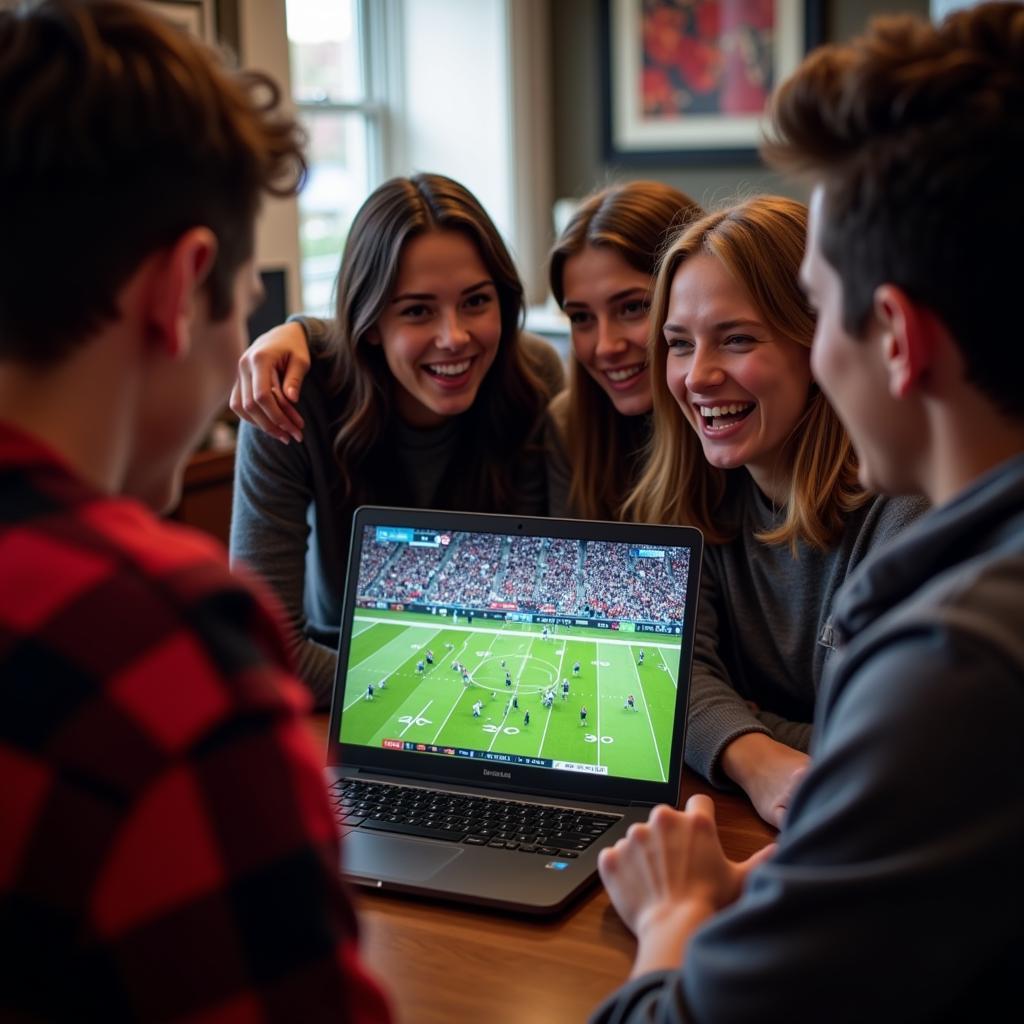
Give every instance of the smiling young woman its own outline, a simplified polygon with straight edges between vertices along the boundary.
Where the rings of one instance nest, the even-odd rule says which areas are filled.
[[[351,228],[338,275],[336,316],[331,322],[308,319],[279,328],[242,360],[243,387],[236,387],[231,406],[244,418],[238,446],[231,540],[232,560],[246,563],[273,586],[292,621],[301,675],[321,703],[328,700],[335,670],[337,631],[352,509],[366,503],[544,515],[548,507],[541,429],[548,400],[561,384],[561,366],[554,349],[520,335],[524,292],[509,254],[487,213],[463,186],[440,175],[424,174],[385,182],[365,201]],[[292,399],[278,378],[292,359],[305,359],[309,373]],[[290,433],[303,443],[279,444]]]
[[[695,202],[682,192],[660,182],[642,180],[610,186],[593,193],[583,201],[552,250],[549,276],[552,295],[570,319],[573,351],[567,390],[553,400],[548,445],[549,488],[553,513],[600,519],[619,519],[623,502],[640,476],[651,427],[651,389],[647,347],[650,296],[659,256],[676,232],[702,212]]]
[[[702,579],[686,757],[689,765],[718,785],[739,784],[765,819],[778,827],[806,764],[815,699],[831,646],[831,605],[835,591],[867,553],[924,510],[921,501],[875,498],[859,486],[857,461],[844,429],[810,374],[810,347],[816,322],[797,281],[808,227],[806,207],[788,199],[762,196],[705,217],[688,227],[667,251],[659,271],[651,309],[650,360],[654,427],[649,462],[624,511],[634,519],[699,526],[708,540]]]

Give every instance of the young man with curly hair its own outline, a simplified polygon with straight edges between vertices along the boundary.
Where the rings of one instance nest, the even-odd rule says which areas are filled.
[[[261,590],[229,575],[225,552],[210,540],[157,518],[178,496],[184,464],[228,396],[258,288],[253,261],[254,223],[262,195],[294,192],[304,172],[300,133],[265,76],[229,74],[210,51],[136,4],[114,0],[44,0],[0,11],[0,688],[0,946],[0,1018],[15,1020],[379,1021],[389,1016],[382,994],[358,961],[354,912],[340,879],[336,831],[319,761],[304,720],[308,700],[291,672],[278,615]]]

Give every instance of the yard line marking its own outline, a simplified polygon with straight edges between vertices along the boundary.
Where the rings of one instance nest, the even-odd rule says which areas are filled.
[[[400,633],[355,664],[350,664],[346,670],[345,691],[363,670],[369,667],[364,664],[369,660],[385,652],[394,645],[401,647],[402,642],[408,642],[408,629],[428,629],[433,631],[424,641],[423,647],[429,643],[440,633],[440,629],[430,625],[421,625],[409,623]],[[401,649],[401,660],[391,669],[383,674],[384,680],[392,680],[398,673],[398,666],[410,659],[405,649]],[[343,712],[349,710],[364,698],[366,691],[366,686],[362,685],[353,700],[343,706]],[[379,673],[373,672],[371,680],[375,686]]]
[[[425,624],[421,625],[412,623],[398,623],[405,626],[402,631],[381,647],[371,652],[357,663],[348,665],[347,669],[349,673],[358,668],[365,662],[393,644],[403,640],[408,640],[407,635],[409,629],[424,629],[433,630],[431,636],[426,639],[425,643],[429,643],[440,632],[439,628]],[[389,620],[370,620],[376,624],[384,623]],[[394,624],[394,620],[390,621]]]
[[[433,702],[432,698],[421,710],[421,711],[411,718],[411,720],[402,731],[398,736],[403,738],[405,734],[428,709]]]
[[[455,700],[450,710],[436,732],[431,742],[435,746],[438,742],[438,738],[451,716],[455,709],[458,705],[465,691],[460,681],[459,683],[460,691],[457,695]]]
[[[601,702],[600,697],[600,683],[601,665],[600,646],[601,642],[597,642],[595,683],[596,691],[595,697],[596,719],[596,728],[597,740],[596,747],[597,759],[596,764],[600,768],[601,740],[600,717]]]
[[[554,704],[553,701],[551,707],[547,708],[548,712],[538,751],[536,756],[540,758],[547,731],[553,712]],[[557,689],[560,685],[560,680],[567,642],[563,646],[558,668],[554,682],[554,687]]]
[[[460,687],[460,691],[457,695],[454,703],[432,739],[432,744],[436,745],[439,737],[445,726],[464,695],[468,692],[468,688],[461,685],[461,678],[459,682]],[[496,634],[487,649],[488,653],[492,648],[497,636]],[[468,642],[468,637],[463,646],[464,650]],[[478,669],[483,659],[476,664]]]
[[[647,718],[658,763],[662,778],[662,781],[667,781],[656,738],[653,728],[653,724],[650,714],[648,704],[636,662],[631,660],[633,668],[641,694],[641,698],[643,702],[645,714]]]
[[[506,710],[502,715],[502,724],[507,721],[510,711],[512,710],[510,706],[512,697],[517,697],[520,681],[518,677],[511,695],[505,705]],[[488,752],[492,751],[495,742],[502,731],[503,725],[492,735],[492,740],[488,747]],[[524,662],[530,658],[530,653],[535,639],[539,638],[539,634],[531,641],[524,658]]]
[[[361,693],[354,698],[351,702],[343,707],[343,712],[349,710],[358,703],[363,700],[367,691],[364,689]]]
[[[678,681],[673,675],[672,671],[664,657],[663,653],[659,650],[659,656],[665,669],[673,683],[674,688],[678,689]]]

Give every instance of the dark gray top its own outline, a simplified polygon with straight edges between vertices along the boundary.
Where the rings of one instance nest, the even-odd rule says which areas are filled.
[[[883,544],[926,510],[926,503],[917,499],[875,499],[848,516],[842,537],[831,549],[821,552],[800,541],[795,558],[787,545],[767,545],[755,538],[755,534],[782,524],[785,512],[775,509],[745,470],[737,470],[732,478],[734,519],[739,525],[738,535],[728,544],[706,546],[695,641],[686,759],[688,766],[721,787],[731,784],[719,765],[723,749],[734,739],[748,732],[761,732],[804,752],[808,749],[815,703],[832,644],[830,620],[834,595],[841,584],[870,551]],[[756,704],[760,711],[751,710],[746,701]]]
[[[1024,953],[1024,789],[1020,735],[1024,712],[1024,456],[1017,456],[911,527],[864,563],[835,601],[834,627],[841,648],[829,661],[816,715],[811,769],[791,805],[775,856],[752,873],[741,898],[692,937],[682,970],[650,973],[626,985],[595,1014],[597,1022],[785,1022],[789,1024],[1002,1021],[1019,1001],[1019,972]]]
[[[547,483],[551,515],[563,517],[580,518],[580,512],[571,506],[570,497],[573,473],[567,442],[571,429],[587,431],[587,424],[570,423],[569,390],[564,390],[551,401],[544,442],[546,459]],[[643,427],[645,440],[639,443],[638,451],[621,453],[618,464],[613,465],[606,460],[606,474],[618,474],[620,480],[625,477],[628,488],[635,484],[642,470],[644,454],[651,424],[650,414],[644,414],[643,419],[637,418],[632,421]],[[587,435],[589,443],[594,443],[592,432]],[[627,421],[624,416],[620,424]],[[577,368],[578,373],[586,372]]]
[[[293,650],[299,673],[312,692],[318,706],[328,706],[332,692],[353,505],[342,499],[332,446],[340,402],[330,394],[326,361],[314,357],[297,405],[306,423],[303,443],[285,445],[243,422],[237,447],[230,545],[232,563],[244,562],[268,582],[280,600],[292,628]],[[444,477],[459,470],[452,460],[460,445],[461,416],[431,430],[413,430],[396,417],[389,425],[385,446],[394,457],[395,479],[392,491],[371,498],[382,503],[429,508],[451,508]],[[517,502],[511,509],[475,509],[527,515],[547,513],[546,486],[538,426],[533,444],[525,446],[515,469]],[[548,343],[522,334],[520,339],[552,386],[560,385],[561,361]],[[329,324],[311,318],[301,320],[316,354]]]
[[[573,511],[570,507],[569,497],[572,475],[570,463],[565,444],[568,413],[568,391],[563,391],[552,399],[547,420],[544,439],[545,461],[550,515],[558,517],[573,517]]]

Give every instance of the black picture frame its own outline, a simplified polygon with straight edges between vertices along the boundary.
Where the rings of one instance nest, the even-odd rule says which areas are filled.
[[[178,27],[208,42],[212,40],[215,27],[212,0],[144,0],[145,6]]]
[[[144,0],[146,6],[175,24],[210,43],[218,43],[235,55],[239,53],[240,35],[238,0]]]
[[[756,164],[758,160],[758,127],[749,125],[729,124],[727,118],[714,114],[696,118],[687,126],[681,118],[677,127],[658,125],[653,133],[663,138],[675,133],[679,136],[677,143],[638,142],[620,129],[623,121],[629,122],[633,114],[623,117],[624,97],[631,95],[623,55],[625,48],[638,45],[642,50],[627,59],[642,64],[645,58],[641,33],[622,32],[623,22],[631,17],[640,20],[645,5],[658,0],[601,0],[600,33],[602,132],[602,155],[605,163],[632,167],[738,165]],[[791,58],[788,65],[773,68],[778,79],[785,77],[805,54],[825,40],[825,0],[777,0],[778,7],[787,17],[786,31],[793,35],[783,42]],[[709,131],[705,139],[700,134],[717,122],[749,138],[746,142],[722,141]],[[634,118],[634,122],[644,130],[643,118]],[[670,0],[660,0],[665,7],[672,7]],[[752,115],[745,122],[757,122],[756,116]],[[650,117],[649,124],[654,127],[658,120]]]

